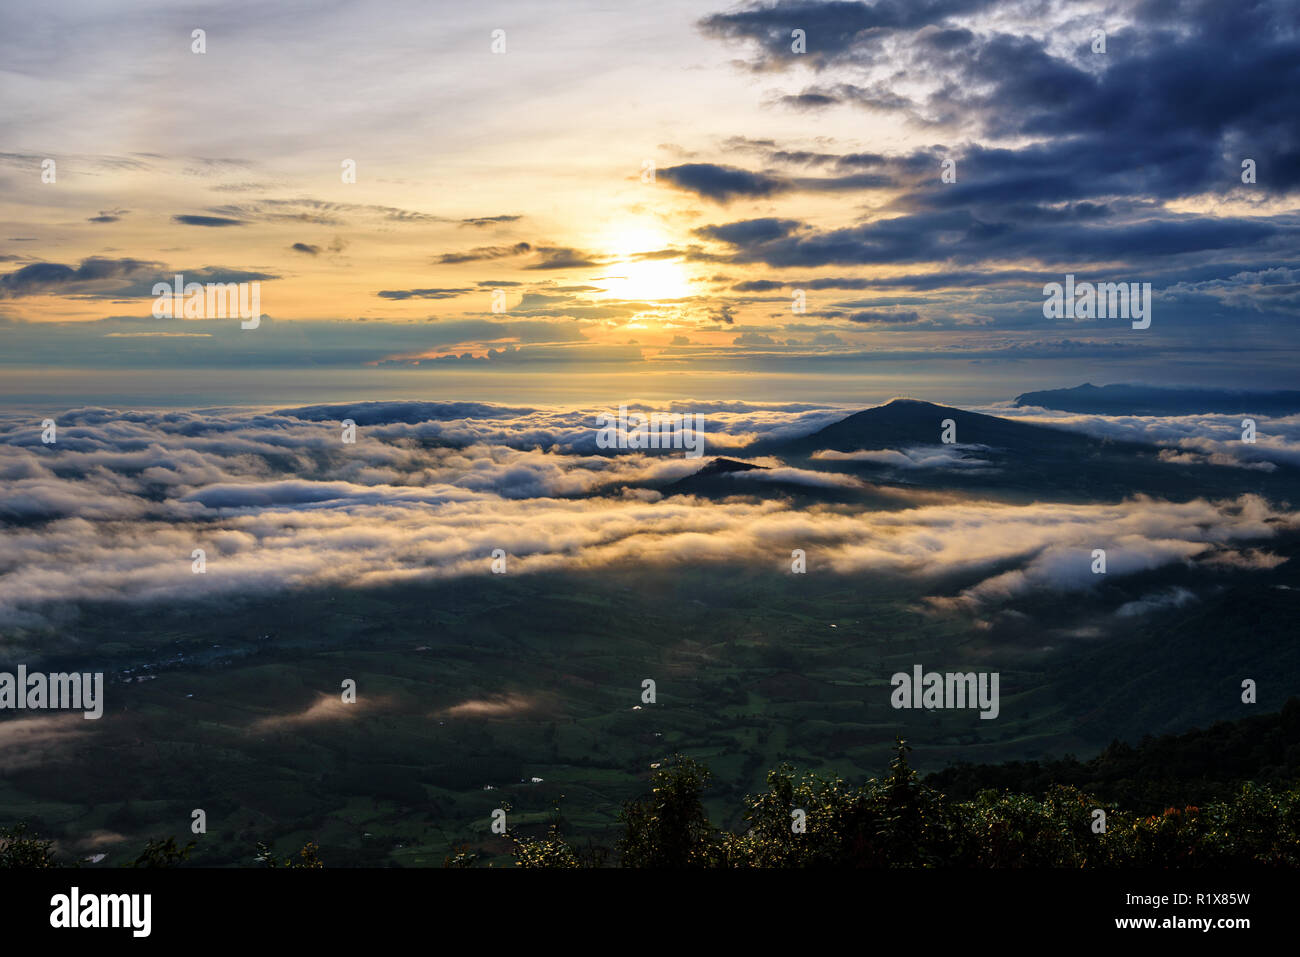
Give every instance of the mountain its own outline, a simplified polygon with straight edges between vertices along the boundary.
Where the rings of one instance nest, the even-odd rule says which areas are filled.
[[[808,480],[809,476],[776,478],[770,474],[757,479],[745,477],[757,473],[771,473],[773,469],[725,458],[715,458],[698,471],[658,489],[664,496],[691,495],[718,500],[734,496],[765,498],[778,497],[794,500],[802,505],[840,503],[877,508],[896,508],[900,505],[897,496],[885,495],[870,487],[846,486]],[[815,472],[832,470],[802,469]]]
[[[764,467],[720,457],[715,458],[695,474],[694,478],[764,469]]]
[[[1062,411],[1116,415],[1187,415],[1207,413],[1254,415],[1289,415],[1300,411],[1300,391],[1238,391],[1188,388],[1167,388],[1139,385],[1118,384],[1099,387],[1087,383],[1073,388],[1022,393],[1014,401],[1015,406],[1033,406]]]
[[[851,451],[889,449],[942,444],[943,422],[950,419],[955,425],[955,442],[965,445],[971,444],[1023,449],[1063,446],[1083,450],[1097,441],[1079,432],[1014,421],[917,400],[899,398],[881,406],[853,414],[808,436],[790,440],[758,444],[751,448],[756,452],[771,451],[786,454],[808,454],[820,450]]]
[[[1141,493],[1183,501],[1200,497],[1237,496],[1247,491],[1288,500],[1300,493],[1294,469],[1280,467],[1274,472],[1227,467],[1193,459],[1177,462],[1162,460],[1157,445],[1092,436],[1080,431],[1007,419],[913,399],[895,399],[885,405],[858,412],[804,437],[762,440],[747,448],[747,454],[776,456],[795,468],[849,473],[870,486],[900,486],[959,491],[1011,500],[1119,501]],[[954,443],[943,443],[945,424],[949,419],[955,427]],[[839,493],[822,497],[827,500],[841,498]],[[819,495],[804,488],[803,495]]]
[[[659,490],[666,496],[687,494],[711,498],[719,498],[735,495],[760,495],[771,494],[775,491],[786,492],[799,492],[804,490],[788,488],[785,483],[737,481],[734,475],[756,471],[769,471],[765,467],[720,457],[711,460],[696,472],[663,487]]]
[[[1103,752],[1084,762],[1069,756],[1057,760],[1008,762],[998,765],[959,763],[925,777],[927,784],[958,800],[973,800],[980,791],[989,788],[1041,795],[1056,785],[1069,785],[1143,813],[1156,814],[1175,803],[1204,805],[1215,800],[1230,799],[1245,780],[1285,788],[1300,779],[1300,698],[1291,697],[1280,711],[1219,722],[1183,733],[1144,737],[1135,746],[1115,740]]]

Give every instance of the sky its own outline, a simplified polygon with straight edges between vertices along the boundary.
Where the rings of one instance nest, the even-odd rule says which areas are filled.
[[[0,650],[75,650],[77,607],[104,600],[139,604],[482,575],[499,548],[522,573],[713,562],[784,571],[799,548],[817,572],[900,576],[921,584],[927,610],[958,617],[981,635],[1047,588],[1097,603],[1095,629],[1198,597],[1143,588],[1143,571],[1266,572],[1285,560],[1273,547],[1300,526],[1300,514],[1257,490],[1300,464],[1300,415],[1260,416],[1258,442],[1243,440],[1242,414],[1100,415],[1011,406],[1017,393],[1091,383],[1293,388],[1300,351],[1300,23],[1287,3],[1077,3],[964,0],[594,3],[54,3],[0,6]],[[1138,486],[1124,502],[989,494],[1015,482],[976,436],[940,445],[941,419],[912,439],[783,458],[755,440],[812,434],[852,412],[904,395],[1145,444],[1139,459],[1178,474],[1197,468],[1234,494],[1176,502]],[[597,446],[597,416],[623,405],[706,416],[707,451],[763,467],[729,474],[736,493],[717,500],[673,490],[701,461]],[[1150,285],[1150,322],[1046,314],[1045,289],[1068,280]],[[255,323],[228,314],[160,315],[155,284],[257,283]],[[1099,596],[1090,555],[1099,546],[1132,588]],[[1045,619],[1043,641],[1091,636]],[[969,475],[987,475],[987,491],[955,492]]]
[[[507,402],[616,402],[624,396],[860,403],[904,393],[958,404],[1006,400],[1025,390],[1094,381],[1280,388],[1294,384],[1300,308],[1300,39],[1293,5],[1281,2],[1012,3],[975,0],[707,3],[70,3],[0,8],[0,404],[234,405],[393,397]],[[1153,321],[1045,318],[1043,287],[1070,274],[1087,281],[1151,283]],[[255,329],[229,317],[155,318],[154,284],[180,274],[192,282],[259,282],[261,318]]]

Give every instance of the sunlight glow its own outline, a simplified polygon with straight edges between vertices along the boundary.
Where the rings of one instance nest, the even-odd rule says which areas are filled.
[[[660,230],[634,225],[630,225],[611,232],[602,238],[599,247],[612,257],[607,274],[594,280],[607,295],[628,300],[663,300],[684,298],[692,294],[690,279],[680,262],[663,259],[637,260],[638,255],[668,248],[674,244]]]

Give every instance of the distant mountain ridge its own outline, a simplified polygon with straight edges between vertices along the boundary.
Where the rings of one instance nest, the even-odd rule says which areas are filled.
[[[1157,415],[1228,414],[1285,415],[1300,412],[1300,391],[1253,391],[1188,388],[1172,388],[1124,384],[1097,386],[1087,383],[1073,388],[1047,390],[1023,393],[1015,398],[1015,407],[1034,406],[1061,411],[1121,415]]]

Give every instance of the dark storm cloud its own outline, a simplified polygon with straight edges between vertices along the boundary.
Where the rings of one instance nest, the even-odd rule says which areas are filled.
[[[830,289],[858,290],[879,289],[905,289],[924,292],[944,289],[965,288],[980,290],[992,287],[1028,287],[1043,279],[1042,269],[971,270],[967,269],[876,278],[832,277],[750,280],[731,285],[731,291],[743,293],[762,293],[785,289],[823,290]],[[1286,263],[1279,261],[1264,261],[1245,269],[1238,263],[1213,262],[1191,266],[1173,265],[1152,273],[1162,284],[1225,285],[1251,279],[1272,284],[1273,291],[1282,294],[1289,286],[1287,280],[1293,273]]]
[[[956,15],[969,14],[989,6],[992,0],[880,0],[874,3],[835,2],[804,2],[800,1],[767,5],[754,5],[732,12],[716,14],[703,19],[699,24],[706,34],[725,39],[755,41],[761,49],[753,65],[758,69],[789,61],[805,59],[824,66],[850,54],[855,57],[876,55],[882,39],[899,30],[914,30]],[[795,29],[805,30],[808,50],[803,54],[793,53],[791,33]]]
[[[1250,248],[1294,249],[1300,241],[1300,225],[1281,221],[1194,217],[1166,220],[1154,219],[1112,226],[1078,225],[1064,230],[1053,224],[1017,222],[1014,218],[982,219],[967,209],[899,216],[858,226],[816,232],[784,220],[752,220],[699,228],[696,234],[731,245],[735,262],[760,263],[778,267],[936,262],[973,263],[992,258],[1011,257],[1053,263],[1097,262],[1121,259],[1133,264],[1164,257]]]
[[[1183,328],[1254,315],[1291,316],[1300,308],[1295,277],[1300,234],[1291,199],[1300,188],[1300,126],[1294,122],[1300,78],[1300,24],[1291,5],[1277,0],[1230,5],[1207,0],[1153,0],[1115,7],[1099,25],[1067,3],[1039,2],[1024,27],[984,2],[782,2],[751,5],[706,17],[700,24],[705,35],[750,43],[752,70],[778,71],[796,63],[818,75],[815,83],[781,91],[786,105],[805,110],[854,106],[892,115],[948,141],[896,157],[872,152],[838,155],[757,139],[731,138],[727,150],[756,154],[768,168],[812,167],[891,178],[899,190],[887,204],[873,204],[872,221],[831,228],[796,223],[778,230],[754,220],[706,226],[695,232],[726,247],[708,252],[717,259],[782,268],[915,264],[916,274],[875,280],[755,278],[732,287],[738,293],[763,293],[782,288],[957,289],[990,303],[1035,299],[1044,279],[1040,270],[1007,268],[1009,262],[1115,278],[1118,271],[1153,282],[1165,308],[1177,309]],[[1262,204],[1249,216],[1230,211],[1176,212],[1169,206],[1188,197]],[[1094,25],[1107,27],[1105,53],[1092,51]],[[806,30],[807,54],[791,51],[793,29]],[[1257,183],[1242,183],[1243,160],[1255,162]],[[956,182],[941,181],[941,165],[954,160]],[[795,182],[788,173],[767,174],[781,183]]]
[[[988,0],[883,0],[877,3],[793,2],[754,6],[705,18],[700,25],[705,34],[755,44],[754,69],[774,69],[796,62],[824,72],[832,81],[786,95],[789,104],[805,108],[848,102],[940,125],[972,124],[988,137],[1023,137],[1048,142],[996,156],[1006,187],[1028,172],[1030,184],[1063,195],[1100,195],[1106,182],[1129,177],[1149,195],[1174,196],[1238,187],[1241,158],[1257,159],[1260,188],[1287,191],[1300,187],[1300,129],[1295,122],[1294,91],[1300,87],[1300,38],[1293,6],[1283,0],[1235,5],[1209,0],[1150,0],[1119,11],[1133,22],[1108,31],[1105,54],[1091,52],[1091,27],[1074,21],[1069,5],[1043,3],[1039,36],[1017,35],[997,19],[977,32],[954,26],[952,16],[978,14],[991,6]],[[936,86],[927,94],[894,90],[894,76],[932,76]],[[888,72],[864,83],[838,74],[851,67],[861,78],[880,62],[889,44]],[[790,33],[795,27],[807,31],[807,54],[792,53]]]
[[[720,203],[726,203],[738,198],[756,198],[769,196],[788,191],[792,188],[791,183],[760,173],[754,173],[738,168],[707,163],[691,163],[660,170],[657,176],[679,187]]]
[[[818,192],[854,191],[896,185],[895,177],[884,173],[870,173],[860,172],[837,177],[785,177],[763,172],[755,172],[735,167],[704,163],[698,163],[672,167],[661,171],[658,175],[678,187],[724,205],[736,199],[748,198],[752,199],[799,191]]]
[[[694,230],[696,234],[706,238],[741,247],[765,243],[785,238],[801,225],[796,221],[774,218],[760,218],[716,226],[701,227]]]

